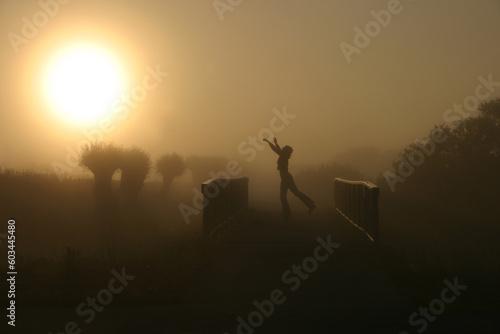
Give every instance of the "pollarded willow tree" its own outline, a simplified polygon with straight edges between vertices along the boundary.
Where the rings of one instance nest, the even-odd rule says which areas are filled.
[[[98,200],[101,199],[111,198],[112,192],[112,188],[111,183],[114,172],[119,169],[122,155],[122,148],[110,143],[94,142],[83,147],[80,158],[80,164],[93,173],[95,181],[95,193]]]
[[[163,184],[159,194],[166,195],[174,178],[178,177],[183,175],[186,169],[186,165],[183,157],[176,153],[172,153],[170,154],[164,154],[157,159],[155,167],[157,172],[163,177]]]
[[[150,155],[139,147],[133,147],[123,151],[121,156],[120,167],[122,171],[120,190],[127,200],[132,202],[136,202],[145,180],[151,168],[151,162]]]

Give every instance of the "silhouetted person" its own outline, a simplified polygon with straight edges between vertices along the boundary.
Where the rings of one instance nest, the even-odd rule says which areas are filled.
[[[280,190],[280,198],[282,206],[284,222],[287,221],[291,214],[290,206],[287,200],[287,192],[289,190],[303,202],[309,209],[310,214],[315,208],[315,204],[308,196],[301,192],[300,192],[295,183],[293,177],[288,170],[288,161],[290,158],[293,151],[292,147],[288,146],[280,147],[275,137],[274,139],[274,146],[269,140],[265,139],[263,140],[268,143],[272,150],[279,155],[277,162],[277,168],[279,171],[281,179]]]

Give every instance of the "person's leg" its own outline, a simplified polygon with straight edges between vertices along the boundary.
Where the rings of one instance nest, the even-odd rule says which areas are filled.
[[[291,212],[289,204],[287,200],[287,197],[288,185],[286,180],[282,179],[280,186],[280,198],[282,206],[282,208],[283,218],[285,222],[287,221],[291,214]]]
[[[292,175],[290,174],[288,183],[288,187],[293,194],[297,197],[308,207],[311,213],[313,209],[314,211],[315,206],[313,200],[299,190],[296,185]]]

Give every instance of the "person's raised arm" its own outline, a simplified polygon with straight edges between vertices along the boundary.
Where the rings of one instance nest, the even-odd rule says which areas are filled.
[[[281,152],[281,147],[279,145],[276,137],[274,137],[274,143],[276,148]]]
[[[281,151],[281,147],[279,146],[276,138],[274,138],[274,145],[266,138],[264,138],[263,141],[267,142],[271,148],[276,154],[280,155]]]

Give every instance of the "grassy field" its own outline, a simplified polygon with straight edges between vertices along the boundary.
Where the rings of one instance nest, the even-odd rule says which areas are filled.
[[[158,196],[159,183],[146,183],[137,203],[132,205],[121,200],[117,180],[113,184],[115,199],[105,208],[96,207],[92,179],[68,179],[61,183],[54,176],[23,172],[4,173],[0,174],[0,210],[4,223],[9,219],[16,219],[16,249],[18,277],[17,301],[27,316],[38,310],[35,318],[49,328],[57,328],[66,317],[61,314],[73,314],[75,307],[89,296],[96,296],[112,277],[111,271],[123,268],[136,278],[125,291],[117,296],[109,315],[102,325],[94,325],[93,333],[106,332],[107,323],[146,307],[151,308],[157,322],[147,325],[161,332],[159,313],[169,310],[178,316],[168,316],[169,321],[179,326],[174,332],[183,333],[180,327],[190,328],[188,316],[175,312],[186,309],[196,313],[191,324],[197,329],[202,323],[213,321],[212,328],[217,328],[222,323],[235,321],[233,314],[222,319],[215,309],[227,308],[226,313],[231,309],[231,302],[210,305],[211,295],[221,297],[219,278],[230,289],[229,276],[238,281],[249,279],[244,273],[250,266],[273,279],[279,278],[279,268],[289,266],[298,254],[307,254],[308,245],[288,247],[259,245],[249,246],[207,244],[201,239],[202,215],[193,215],[188,225],[177,208],[180,203],[191,204],[193,199],[192,185],[174,184],[168,197]],[[491,289],[499,278],[497,213],[495,207],[483,202],[481,211],[473,197],[454,196],[452,200],[430,194],[412,198],[382,192],[380,202],[381,246],[367,257],[346,252],[339,265],[346,270],[338,284],[350,285],[349,281],[359,275],[357,284],[366,284],[369,276],[363,277],[362,267],[386,287],[373,294],[371,304],[396,292],[408,309],[400,309],[400,319],[409,310],[430,300],[441,287],[443,279],[457,277],[474,288],[455,311],[448,311],[452,316],[490,317],[500,296]],[[333,221],[332,208],[327,195],[330,184],[325,182],[322,189],[304,187],[308,193],[319,194],[316,211],[311,217],[299,202],[291,198],[294,214],[288,227],[281,224],[276,189],[266,189],[266,197],[252,196],[252,208],[245,224],[227,238],[251,238],[254,233],[260,238],[289,241],[307,239],[306,226],[312,224],[310,235],[328,232]],[[360,236],[347,224],[331,228],[344,237],[341,243],[356,245]],[[319,304],[316,308],[303,312],[304,324],[316,317],[310,312],[321,312],[326,327],[328,304]],[[238,284],[232,288],[235,300],[242,303],[253,296]],[[44,318],[51,308],[58,315],[51,322]],[[351,300],[350,313],[364,302]],[[348,295],[338,295],[334,288],[329,293],[336,298],[354,298]],[[298,304],[286,309],[293,314],[303,307]],[[324,292],[320,285],[311,293],[320,295]],[[338,277],[335,272],[340,267],[331,267],[331,276]],[[126,308],[121,315],[112,313],[121,307]],[[262,282],[264,292],[272,282]],[[226,276],[218,276],[222,265]],[[271,254],[280,254],[275,263]],[[238,304],[242,313],[247,304]],[[6,244],[2,239],[2,250],[6,253]],[[384,304],[390,314],[393,306]],[[306,184],[298,177],[297,184]],[[6,233],[6,223],[0,233]],[[122,329],[107,332],[126,332]]]

